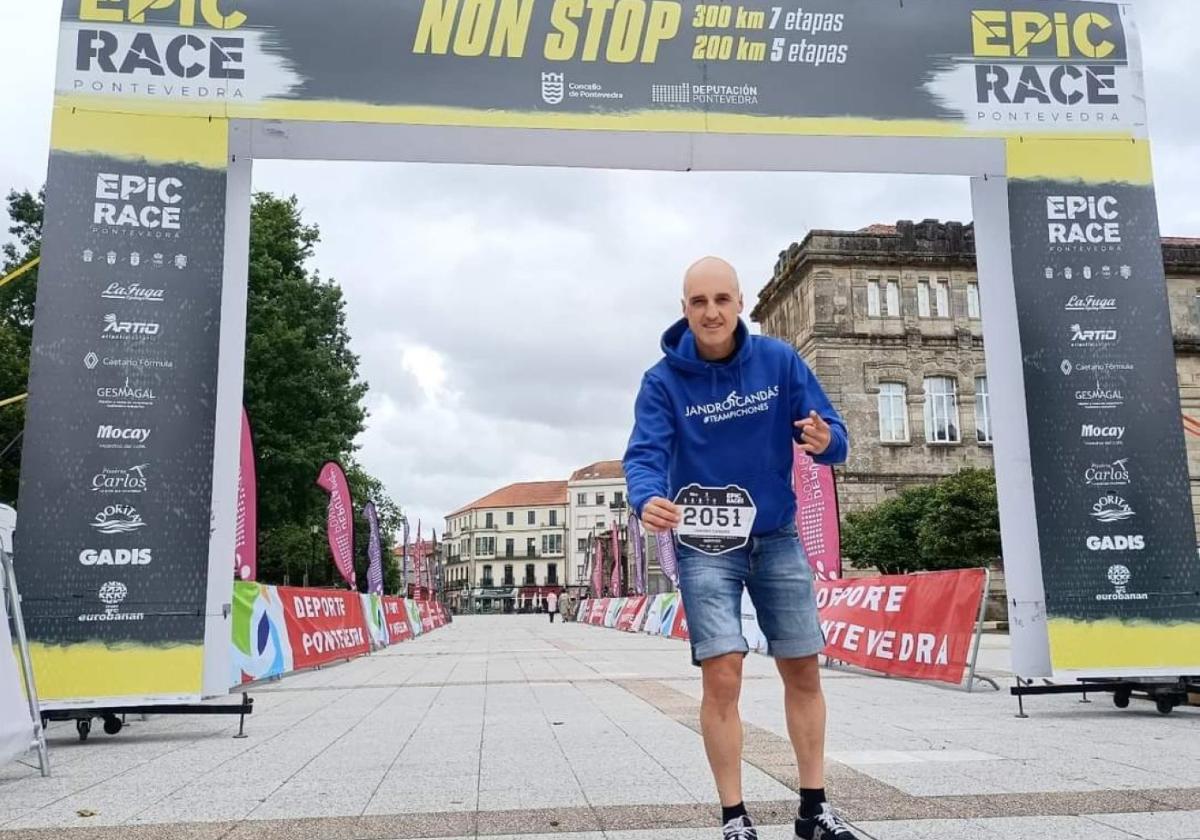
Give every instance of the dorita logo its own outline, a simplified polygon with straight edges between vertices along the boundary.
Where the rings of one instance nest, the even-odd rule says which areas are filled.
[[[1111,486],[1127,486],[1130,482],[1130,474],[1128,468],[1128,459],[1120,459],[1108,464],[1101,464],[1093,463],[1084,471],[1084,480],[1087,485],[1100,487]]]
[[[1116,298],[1102,298],[1092,295],[1085,296],[1071,295],[1064,308],[1067,311],[1115,311],[1116,307]]]
[[[113,229],[179,232],[182,220],[183,183],[180,178],[109,173],[99,173],[96,178],[96,185],[93,224]]]
[[[149,565],[152,561],[152,550],[148,548],[122,549],[89,549],[81,550],[79,557],[80,564],[86,566],[134,566]]]
[[[976,64],[976,88],[978,104],[1062,106],[1118,105],[1121,100],[1115,92],[1117,63],[1113,59],[1119,45],[1110,38],[1116,26],[1112,20],[1099,12],[1085,11],[1081,13],[974,9],[970,12],[974,56],[989,62]]]
[[[113,312],[104,316],[103,323],[102,338],[112,340],[126,340],[135,338],[150,337],[156,336],[160,333],[161,327],[157,322],[121,321]]]
[[[1119,219],[1118,199],[1109,195],[1048,195],[1046,201],[1048,240],[1051,245],[1068,246],[1100,246],[1119,245],[1122,241]]]
[[[100,425],[97,432],[97,439],[101,444],[101,448],[121,448],[125,449],[144,448],[152,430],[145,428],[126,428],[108,425]]]
[[[135,283],[127,285],[115,282],[108,285],[101,295],[102,299],[137,302],[154,303],[162,302],[164,298],[164,290],[147,288]]]
[[[1109,494],[1100,497],[1091,509],[1090,515],[1098,521],[1107,524],[1124,521],[1134,517],[1135,513],[1128,503],[1118,495]]]
[[[115,504],[106,507],[95,516],[90,524],[99,533],[107,535],[118,535],[136,532],[147,525],[135,507],[129,505]]]
[[[1109,536],[1087,536],[1086,545],[1089,550],[1096,551],[1139,551],[1145,549],[1144,535],[1121,535]]]
[[[565,89],[565,77],[563,73],[541,72],[541,95],[544,102],[551,105],[557,105],[563,101]]]
[[[103,494],[140,494],[146,491],[148,482],[145,473],[148,464],[143,464],[124,469],[112,469],[106,468],[92,478],[92,491]]]
[[[1126,430],[1125,426],[1102,426],[1094,424],[1083,424],[1081,427],[1081,438],[1088,441],[1095,440],[1099,440],[1107,442],[1122,440]]]

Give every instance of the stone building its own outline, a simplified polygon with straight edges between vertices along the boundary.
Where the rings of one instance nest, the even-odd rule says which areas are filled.
[[[906,484],[928,482],[968,466],[990,467],[992,438],[973,225],[928,220],[873,226],[857,231],[815,230],[780,254],[773,277],[760,294],[751,316],[766,333],[791,342],[817,374],[848,426],[852,442],[849,462],[837,472],[842,515],[874,505]],[[1164,239],[1163,244],[1194,502],[1200,501],[1200,239]]]

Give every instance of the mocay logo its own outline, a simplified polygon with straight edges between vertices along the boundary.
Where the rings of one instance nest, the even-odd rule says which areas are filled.
[[[1135,513],[1129,504],[1119,495],[1108,494],[1100,497],[1092,507],[1090,514],[1096,520],[1106,524],[1124,521],[1134,517]]]
[[[147,525],[135,507],[129,505],[115,504],[106,507],[95,516],[90,524],[98,532],[107,535],[118,535],[136,532]]]
[[[137,444],[145,444],[152,431],[147,428],[125,428],[108,425],[100,425],[97,432],[97,440],[104,441],[122,441]]]
[[[152,550],[148,548],[122,549],[94,549],[88,548],[82,550],[79,555],[79,561],[81,565],[90,567],[95,566],[132,566],[149,565],[152,561]]]
[[[1086,538],[1086,545],[1089,550],[1096,551],[1139,551],[1145,548],[1144,535],[1125,535],[1099,536],[1091,535]]]
[[[1108,442],[1122,440],[1126,430],[1125,426],[1103,426],[1087,423],[1082,425],[1081,430],[1081,437],[1085,440],[1098,440]]]

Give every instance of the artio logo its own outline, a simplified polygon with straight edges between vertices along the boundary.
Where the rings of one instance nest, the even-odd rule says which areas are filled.
[[[563,101],[565,89],[565,77],[563,73],[541,72],[541,95],[544,102],[551,105],[557,105]]]
[[[1097,536],[1093,535],[1086,538],[1086,545],[1089,550],[1096,551],[1139,551],[1145,548],[1144,535],[1129,535]]]
[[[1088,345],[1114,342],[1118,340],[1118,331],[1110,329],[1083,329],[1080,324],[1072,324],[1070,328],[1072,332],[1071,341],[1073,345]]]
[[[1103,523],[1112,523],[1124,521],[1134,517],[1136,513],[1120,495],[1102,495],[1092,507],[1090,514],[1093,518]]]
[[[109,173],[99,173],[96,178],[95,202],[93,212],[93,224],[119,229],[180,231],[182,219],[183,183],[180,178]]]
[[[148,548],[124,549],[89,549],[81,550],[79,557],[79,563],[84,566],[132,566],[149,565],[152,561],[152,550]]]
[[[161,328],[157,322],[120,321],[114,313],[104,315],[103,337],[107,339],[122,339],[143,336],[149,337],[158,335]]]

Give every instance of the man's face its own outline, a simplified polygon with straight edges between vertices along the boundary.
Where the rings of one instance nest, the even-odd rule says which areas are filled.
[[[725,266],[704,267],[694,272],[687,278],[683,303],[683,313],[699,347],[711,351],[730,352],[739,316],[743,308],[743,300],[735,277]]]

